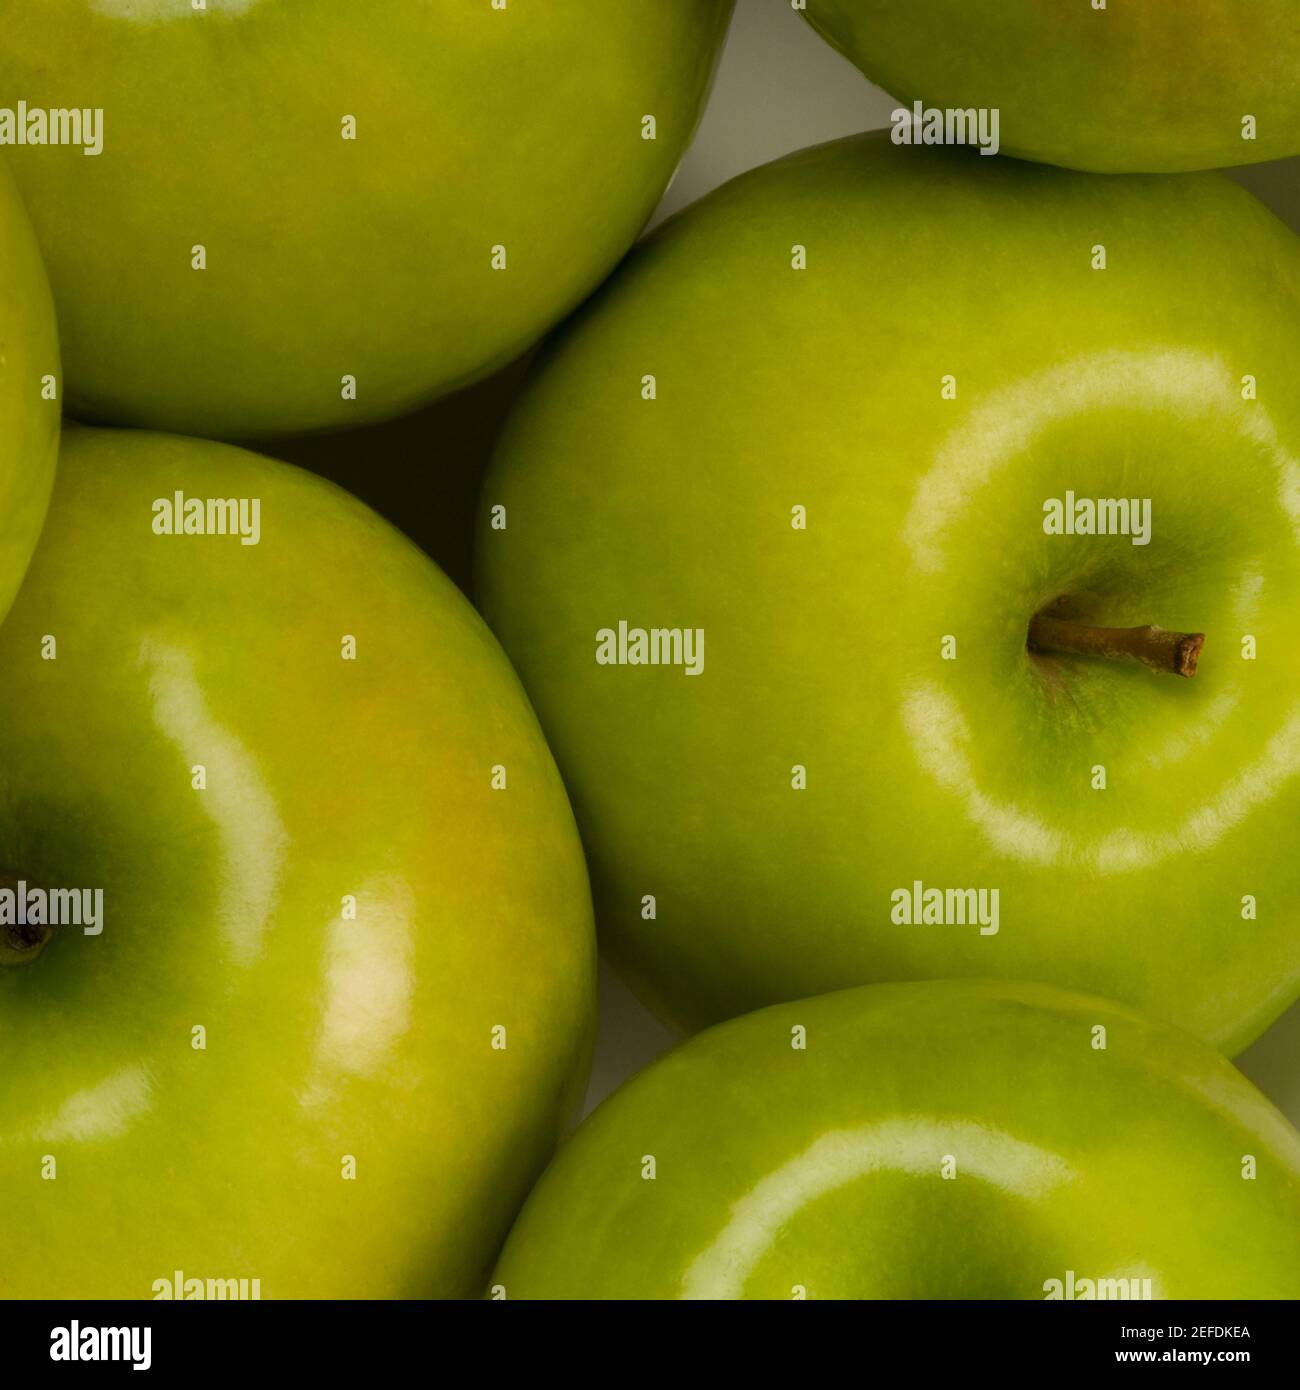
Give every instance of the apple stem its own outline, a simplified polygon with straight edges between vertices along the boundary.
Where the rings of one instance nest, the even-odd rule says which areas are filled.
[[[1154,670],[1190,678],[1196,674],[1198,660],[1205,641],[1204,634],[1169,631],[1154,625],[1125,628],[1104,628],[1090,626],[1040,613],[1033,618],[1029,626],[1028,641],[1030,649],[1039,652],[1067,652],[1138,661]]]

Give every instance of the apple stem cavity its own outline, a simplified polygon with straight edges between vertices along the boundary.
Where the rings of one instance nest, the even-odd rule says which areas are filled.
[[[23,924],[11,924],[0,928],[0,967],[26,964],[39,956],[53,933],[51,928],[43,925]]]
[[[1155,625],[1121,628],[1094,627],[1040,613],[1031,620],[1028,633],[1029,650],[1041,653],[1071,653],[1137,661],[1156,671],[1190,678],[1196,674],[1198,660],[1205,641],[1205,634],[1169,631]]]
[[[39,956],[53,934],[52,925],[25,922],[0,924],[0,968],[26,964]],[[0,870],[0,888],[16,889],[21,880]]]

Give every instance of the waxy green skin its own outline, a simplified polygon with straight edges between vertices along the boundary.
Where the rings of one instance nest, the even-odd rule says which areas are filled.
[[[875,981],[964,976],[1035,979],[1120,999],[1233,1051],[1246,1046],[1300,991],[1300,649],[1294,630],[1300,598],[1300,244],[1252,198],[1219,175],[1101,178],[963,153],[898,148],[880,135],[827,145],[740,177],[655,234],[557,340],[511,418],[485,485],[477,557],[481,606],[519,670],[565,777],[584,837],[605,947],[658,1012],[695,1026],[779,1001]],[[1036,658],[1025,649],[1030,618],[1062,595],[1094,623],[1207,633],[1199,674],[1192,681],[1089,657]],[[705,669],[596,664],[597,631],[620,623],[705,630]],[[1152,499],[1152,538],[1045,535],[1043,503],[1071,490],[1081,497]],[[894,892],[925,887],[999,890],[1000,928],[893,922]],[[807,270],[791,269],[793,246],[806,247]]]
[[[872,986],[763,1010],[696,1037],[634,1078],[594,1113],[556,1158],[527,1201],[492,1278],[494,1297],[519,1298],[947,1298],[1040,1299],[1052,1279],[1149,1279],[1151,1298],[1294,1298],[1300,1295],[1300,1136],[1223,1057],[1186,1035],[1103,1001],[1036,986],[986,981]],[[1254,1178],[1243,1177],[1246,1155],[1254,1157]]]
[[[1292,0],[1254,0],[1245,8],[1236,0],[1124,0],[1107,7],[1035,0],[808,0],[805,16],[817,31],[876,83],[910,107],[919,100],[928,108],[998,108],[1002,150],[1023,158],[1100,172],[1187,171],[1255,163],[1300,153],[1300,17]],[[1255,138],[1243,139],[1243,119],[1255,117]]]
[[[10,173],[0,159],[0,622],[12,603],[40,533],[48,502],[58,451],[61,404],[57,394],[48,400],[42,392],[46,377],[54,379],[56,393],[61,392],[60,360],[53,304],[46,276],[30,225]]]
[[[345,426],[397,415],[504,364],[572,308],[616,263],[650,215],[693,133],[730,13],[732,0],[554,0],[495,9],[486,1],[222,0],[202,10],[164,0],[0,0],[0,88],[8,105],[104,108],[104,151],[92,158],[73,148],[6,147],[37,227],[60,311],[71,411],[77,417],[235,439]],[[657,139],[642,139],[644,116],[657,118]],[[192,269],[193,247],[206,248],[207,270]],[[342,399],[344,375],[356,377],[356,400]],[[506,247],[507,269],[492,269],[495,246]],[[342,139],[345,117],[356,117],[356,140]]]
[[[586,873],[566,797],[540,732],[504,656],[477,615],[429,561],[385,523],[338,489],[296,469],[221,445],[147,434],[74,430],[67,435],[48,524],[19,601],[0,632],[0,864],[27,883],[104,889],[102,935],[60,927],[36,960],[0,969],[0,1296],[150,1298],[159,1278],[260,1278],[263,1298],[465,1295],[478,1291],[514,1215],[582,1091],[593,1030],[594,943]],[[262,540],[153,534],[152,503],[180,489],[191,497],[260,497]],[[45,635],[57,638],[57,660],[41,659]],[[342,660],[344,635],[356,637],[356,660]],[[506,768],[507,789],[490,788],[496,764]],[[206,791],[193,789],[194,766],[206,767]],[[57,1178],[41,1178],[46,1154],[57,1160]],[[356,920],[344,920],[344,895],[356,897]]]

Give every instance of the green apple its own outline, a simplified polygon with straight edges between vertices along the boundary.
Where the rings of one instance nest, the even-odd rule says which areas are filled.
[[[1183,171],[1253,163],[1300,153],[1300,32],[1294,0],[1254,0],[1245,6],[1224,0],[1080,0],[1069,5],[1017,0],[807,0],[805,18],[869,78],[912,108],[998,111],[1002,150],[1026,158],[1097,172]]]
[[[1245,1046],[1300,992],[1300,395],[1300,243],[1250,196],[1220,175],[1096,177],[951,151],[897,148],[879,134],[810,150],[736,179],[648,239],[559,339],[512,414],[486,481],[478,543],[479,599],[528,688],[576,806],[607,947],[657,1011],[693,1025],[856,983],[956,976],[1031,978],[1120,999],[1232,1050]],[[1148,624],[1206,639],[1195,679],[1029,644],[1030,626],[1054,617],[1102,631]],[[1048,533],[1071,493],[1109,534]]]
[[[49,499],[59,444],[61,378],[55,316],[47,279],[28,219],[6,166],[0,160],[0,621],[11,605],[39,536]]]
[[[708,1031],[661,1059],[610,1097],[560,1153],[530,1196],[492,1278],[496,1298],[652,1299],[929,1298],[1004,1299],[1081,1298],[1300,1298],[1300,1135],[1231,1065],[1202,1043],[1113,1004],[1040,986],[991,981],[870,986],[767,1009]]]
[[[297,469],[222,445],[161,435],[77,430],[67,433],[47,527],[18,601],[0,633],[0,886],[8,892],[103,891],[52,931],[9,922],[0,956],[0,1186],[0,1296],[145,1298],[210,1280],[257,1280],[261,1297],[463,1295],[479,1290],[504,1233],[582,1091],[593,1028],[594,944],[586,872],[565,792],[515,676],[481,620],[435,567],[387,524],[338,489]],[[166,534],[167,505],[180,493],[185,524],[209,523],[208,497],[245,502],[241,534]]]
[[[96,420],[241,439],[393,417],[488,372],[521,351],[590,291],[626,251],[657,202],[696,126],[733,0],[511,0],[314,0],[309,4],[264,0],[50,0],[0,0],[0,101],[12,115],[10,156],[40,238],[60,312],[72,414]],[[36,112],[75,108],[96,113],[82,123],[83,146],[15,143],[41,128]]]

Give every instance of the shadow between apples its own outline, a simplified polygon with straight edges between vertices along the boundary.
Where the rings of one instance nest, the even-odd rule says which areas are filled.
[[[244,447],[304,468],[326,478],[359,498],[417,543],[472,600],[472,554],[475,516],[483,473],[533,356],[530,351],[494,375],[405,417],[352,430],[245,443]]]

